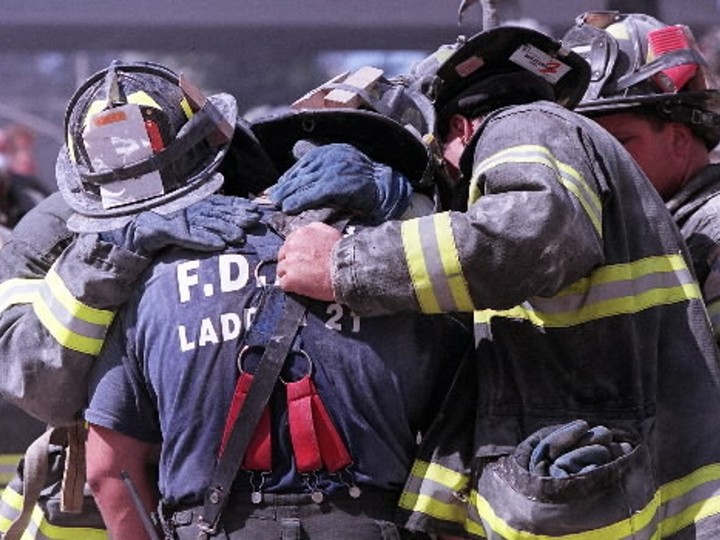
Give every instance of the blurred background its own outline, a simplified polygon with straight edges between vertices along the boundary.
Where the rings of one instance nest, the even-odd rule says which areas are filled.
[[[17,174],[39,181],[47,190],[54,190],[54,161],[61,143],[65,106],[76,87],[90,75],[117,57],[124,60],[143,59],[158,61],[190,75],[197,85],[209,92],[221,90],[235,94],[244,112],[251,116],[288,103],[341,71],[366,64],[375,65],[391,75],[407,70],[412,63],[444,42],[454,41],[458,34],[472,34],[482,29],[482,13],[479,3],[469,8],[459,26],[457,13],[460,2],[456,0],[129,0],[0,0],[0,154],[0,166],[10,167]],[[689,24],[713,62],[719,53],[720,0],[498,0],[499,20],[538,26],[559,38],[572,23],[575,17],[586,10],[609,9],[652,14],[668,23]]]

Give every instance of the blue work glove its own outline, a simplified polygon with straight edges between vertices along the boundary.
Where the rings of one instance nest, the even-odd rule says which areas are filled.
[[[251,228],[259,222],[261,216],[256,205],[246,199],[213,194],[187,207],[164,216],[151,211],[141,212],[129,223],[120,229],[100,233],[100,238],[143,256],[151,256],[168,246],[176,246],[198,251],[210,252],[222,250],[229,244],[239,245],[243,243],[245,238],[245,229]]]
[[[542,476],[561,478],[572,475],[584,473],[609,463],[632,450],[632,446],[627,442],[617,441],[613,432],[604,426],[597,426],[590,428],[587,422],[583,420],[576,420],[551,430],[534,441],[534,447],[530,456],[528,468],[530,472]]]
[[[276,185],[267,190],[269,198],[287,214],[296,214],[308,209],[325,207],[343,209],[351,213],[364,215],[372,225],[398,217],[407,209],[413,191],[411,183],[405,176],[386,165],[373,161],[350,144],[335,143],[311,148],[289,169],[281,176]]]

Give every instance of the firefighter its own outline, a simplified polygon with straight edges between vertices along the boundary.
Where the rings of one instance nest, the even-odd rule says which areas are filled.
[[[262,225],[248,230],[247,244],[216,255],[176,249],[161,255],[118,316],[93,371],[89,409],[88,476],[111,532],[117,538],[140,538],[147,533],[119,474],[127,471],[149,515],[159,499],[165,536],[169,538],[339,538],[375,539],[399,537],[393,521],[398,499],[413,459],[418,434],[423,433],[443,397],[458,362],[472,346],[470,328],[454,316],[409,314],[363,319],[338,302],[310,302],[283,367],[238,475],[230,478],[233,488],[217,529],[206,522],[205,497],[211,487],[215,462],[224,454],[237,410],[232,407],[246,396],[240,385],[251,378],[286,301],[275,280],[275,260],[284,234],[305,220],[336,213],[336,208],[310,209],[290,219],[264,202]],[[365,93],[361,108],[296,111],[252,126],[262,143],[288,179],[303,178],[307,187],[329,175],[342,191],[364,177],[370,203],[388,209],[407,206],[407,190],[383,191],[389,176],[432,195],[432,155],[420,137],[431,125],[422,113],[433,111],[428,101],[399,82],[381,78]],[[145,461],[160,446],[159,494],[146,474]],[[354,207],[347,231],[362,227],[364,218]],[[382,217],[374,214],[367,217],[372,222]],[[387,151],[403,147],[402,154]],[[356,88],[345,82],[343,90]]]
[[[8,129],[0,129],[0,247],[6,241],[12,229],[18,221],[47,195],[41,188],[37,180],[33,177],[23,175],[14,170],[12,166],[12,137]]]
[[[720,94],[689,27],[681,25],[667,25],[650,16],[642,14],[623,14],[612,12],[586,13],[578,17],[575,26],[567,32],[564,42],[582,54],[597,74],[576,110],[592,118],[617,138],[639,164],[664,201],[679,227],[689,249],[693,264],[713,325],[716,339],[720,339],[720,227],[716,217],[720,209],[720,166],[711,163],[710,152],[720,143]],[[610,50],[612,54],[596,54],[599,49]]]
[[[379,315],[408,310],[426,313],[474,311],[476,360],[465,367],[435,425],[426,436],[400,504],[408,528],[485,538],[650,538],[709,538],[720,534],[720,515],[712,509],[719,492],[720,434],[715,426],[720,410],[718,352],[682,237],[654,189],[621,144],[591,120],[565,109],[579,102],[592,76],[588,64],[558,41],[530,29],[497,26],[443,48],[419,66],[422,84],[434,100],[438,118],[437,132],[448,173],[458,189],[468,193],[467,207],[402,222],[392,221],[345,238],[319,223],[292,232],[279,252],[278,275],[282,289],[345,305],[360,315]]]
[[[41,202],[18,225],[0,257],[0,354],[3,369],[0,390],[6,399],[44,423],[64,428],[79,420],[87,399],[87,375],[116,311],[132,291],[136,280],[157,251],[173,243],[200,250],[219,250],[229,243],[243,240],[243,228],[258,221],[260,216],[248,200],[215,195],[224,177],[218,172],[242,155],[247,155],[247,170],[260,173],[263,168],[255,164],[266,161],[268,173],[251,181],[269,181],[275,174],[264,154],[249,141],[231,139],[237,113],[234,98],[224,93],[210,96],[206,105],[195,90],[180,89],[178,76],[163,66],[147,62],[117,63],[87,79],[69,102],[66,124],[68,145],[59,152],[57,170],[60,191]],[[73,534],[89,538],[105,537],[97,522],[93,531],[83,519],[68,514],[60,527],[51,523],[45,510],[34,513],[28,530],[52,537]],[[18,476],[3,494],[0,529],[4,534],[23,509],[23,476]],[[89,160],[94,148],[114,138],[127,144],[112,155],[106,154],[107,163]],[[14,453],[5,460],[12,468],[21,439],[2,433],[3,451]],[[37,434],[39,422],[26,422],[23,415],[5,419],[27,435]],[[89,109],[99,114],[95,125],[77,123]],[[124,169],[115,165],[112,176],[104,171],[119,158],[131,165]],[[127,103],[137,115],[124,124]],[[86,133],[86,146],[77,146],[78,132]],[[176,203],[178,193],[184,194],[181,205]],[[218,124],[225,128],[225,138],[217,129]]]

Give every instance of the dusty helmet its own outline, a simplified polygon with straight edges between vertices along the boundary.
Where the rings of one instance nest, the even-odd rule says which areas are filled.
[[[217,169],[229,147],[237,120],[236,100],[228,94],[217,94],[207,98],[186,79],[163,66],[148,62],[119,63],[114,61],[108,68],[94,74],[78,89],[69,102],[65,118],[66,145],[60,150],[56,166],[56,173],[59,190],[75,213],[68,222],[69,228],[79,231],[101,231],[120,227],[140,211],[150,210],[163,214],[183,208],[219,189],[223,180]]]
[[[393,79],[384,77],[381,70],[368,66],[352,72],[344,73],[313,90],[295,102],[288,111],[254,121],[251,126],[266,152],[270,155],[281,173],[289,168],[296,160],[292,150],[299,141],[309,141],[315,144],[342,143],[352,144],[375,161],[387,164],[402,173],[418,188],[433,186],[435,163],[432,140],[434,121],[434,110],[429,100],[420,92],[410,88],[402,78]]]
[[[451,114],[458,112],[476,116],[503,106],[545,99],[554,101],[568,108],[574,107],[583,95],[589,79],[589,68],[581,57],[563,46],[560,42],[536,30],[524,27],[500,26],[479,33],[469,38],[460,37],[456,43],[443,45],[435,52],[414,66],[410,75],[414,82],[434,103],[440,127]]]
[[[685,123],[704,140],[709,149],[716,146],[720,138],[720,92],[716,89],[705,59],[701,53],[689,28],[683,25],[667,25],[646,14],[622,14],[616,11],[586,12],[576,18],[576,24],[564,35],[563,42],[584,57],[591,69],[591,80],[587,90],[576,110],[590,116],[640,108],[665,120]]]

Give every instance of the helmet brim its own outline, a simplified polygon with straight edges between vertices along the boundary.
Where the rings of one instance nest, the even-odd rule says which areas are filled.
[[[287,112],[271,117],[259,119],[251,124],[252,129],[281,175],[297,161],[293,154],[293,147],[300,141],[307,140],[316,144],[345,143],[353,145],[373,160],[390,166],[402,173],[417,186],[426,181],[430,160],[430,151],[427,145],[420,140],[421,135],[415,136],[408,129],[397,122],[379,113],[367,110],[347,109],[324,109],[312,110],[308,109]]]
[[[123,226],[133,219],[139,212],[150,210],[159,214],[165,215],[184,208],[219,190],[223,183],[223,176],[215,172],[227,153],[231,140],[216,148],[215,154],[192,176],[185,181],[183,186],[160,196],[112,208],[104,208],[100,197],[83,189],[83,181],[76,167],[71,161],[66,144],[61,148],[56,163],[56,177],[59,190],[74,213],[68,220],[68,229],[77,232],[100,232],[116,229]],[[228,94],[216,94],[208,97],[229,124],[237,127],[238,110],[235,98]]]
[[[702,138],[708,149],[714,149],[720,142],[720,90],[706,90],[702,91],[679,92],[672,94],[656,94],[637,96],[626,96],[589,100],[577,106],[576,111],[580,114],[591,117],[645,110],[650,111],[653,115],[670,122],[679,122],[685,124],[697,135]],[[701,120],[704,116],[711,120]]]

